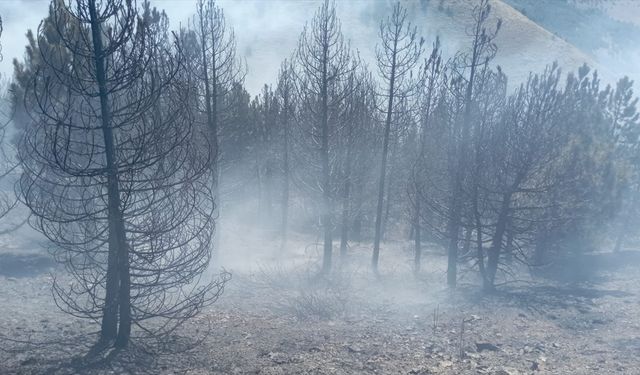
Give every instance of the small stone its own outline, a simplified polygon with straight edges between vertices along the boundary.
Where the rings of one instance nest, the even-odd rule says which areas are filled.
[[[476,342],[475,344],[477,352],[488,351],[499,351],[500,349],[499,347],[493,344],[486,342]]]
[[[520,372],[517,370],[509,367],[505,367],[493,373],[493,375],[520,375]]]
[[[290,360],[285,354],[277,352],[270,352],[268,355],[269,357],[274,363],[279,364],[284,364],[290,362]]]
[[[22,366],[26,366],[35,364],[36,362],[35,358],[31,357],[21,361],[20,364]]]
[[[531,370],[535,371],[539,371],[540,369],[539,363],[536,361],[532,361],[532,363],[530,367]]]

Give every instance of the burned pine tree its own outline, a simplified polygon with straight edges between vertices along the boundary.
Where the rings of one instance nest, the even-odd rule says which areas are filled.
[[[492,163],[490,156],[492,152],[502,153],[509,152],[504,146],[495,151],[496,145],[492,143],[491,137],[504,112],[507,93],[507,78],[499,67],[495,70],[485,65],[478,72],[476,77],[477,85],[473,99],[474,103],[472,115],[474,120],[471,124],[471,135],[468,146],[469,150],[468,160],[469,168],[462,188],[464,204],[461,219],[461,224],[464,234],[462,252],[459,256],[460,260],[473,260],[482,276],[486,276],[485,267],[486,244],[491,236],[491,226],[493,222],[491,216],[493,200],[489,197],[488,190],[492,174],[497,170],[503,171]],[[472,243],[475,244],[475,253],[472,249]],[[515,123],[509,126],[516,127]]]
[[[315,191],[319,190],[322,196],[320,207],[323,236],[323,253],[322,272],[329,272],[332,264],[335,188],[335,172],[339,153],[337,141],[341,127],[346,125],[341,120],[342,107],[352,88],[347,84],[351,74],[357,67],[357,61],[352,58],[348,44],[344,39],[334,5],[327,0],[318,10],[311,23],[305,26],[299,40],[295,58],[296,94],[299,101],[299,135],[296,140],[301,143],[298,147],[303,150],[307,165],[304,167],[318,173],[306,178],[308,187]]]
[[[14,110],[11,104],[12,100],[11,93],[6,90],[13,87],[2,84],[2,94],[0,97],[0,192],[0,219],[7,219],[9,214],[16,206],[19,203],[12,191],[10,187],[13,181],[17,164],[15,161],[13,146],[9,141],[7,134],[8,127],[14,116]],[[20,220],[18,223],[10,223],[0,231],[0,235],[12,232],[23,224],[26,220]],[[3,21],[0,16],[0,37],[2,36],[3,28]],[[0,61],[4,60],[1,51],[2,51],[2,46],[0,43]]]
[[[478,261],[485,291],[492,291],[495,286],[496,275],[507,241],[507,234],[510,230],[517,241],[525,242],[531,235],[531,224],[542,219],[542,213],[548,208],[544,202],[552,186],[556,184],[555,169],[563,151],[563,138],[557,116],[562,100],[561,93],[558,88],[559,72],[554,65],[539,75],[534,75],[513,94],[507,100],[498,120],[488,123],[486,146],[483,152],[487,168],[478,178],[478,185],[486,197],[481,198],[486,209],[473,214],[481,217],[484,225],[473,228],[480,233],[486,230],[491,241],[487,251],[486,267],[483,250],[481,252],[482,241],[478,241]]]
[[[372,269],[377,273],[381,238],[382,234],[382,215],[384,200],[385,182],[391,133],[392,121],[402,102],[415,93],[415,82],[412,76],[413,70],[418,63],[422,53],[423,39],[417,37],[417,29],[408,22],[406,10],[398,3],[394,6],[392,15],[380,25],[380,34],[381,44],[376,51],[378,68],[385,85],[384,90],[381,95],[383,99],[382,104],[387,106],[384,110],[384,130],[378,188],[374,240],[372,258]]]
[[[501,19],[496,20],[496,27],[488,28],[491,12],[491,6],[488,0],[482,0],[473,10],[473,26],[469,33],[472,40],[469,50],[458,54],[455,59],[451,70],[453,79],[458,81],[464,90],[457,95],[462,95],[463,107],[462,119],[455,121],[453,134],[455,138],[451,154],[452,162],[450,194],[450,202],[448,206],[448,222],[447,226],[448,248],[448,259],[447,280],[448,286],[455,287],[457,280],[457,269],[459,246],[464,202],[463,197],[463,187],[465,176],[469,168],[468,154],[470,149],[469,142],[471,135],[474,94],[477,84],[477,75],[480,69],[487,66],[495,56],[497,51],[495,39],[501,27]]]
[[[277,159],[279,148],[275,140],[279,137],[278,120],[280,110],[278,98],[270,86],[265,85],[259,95],[255,97],[250,106],[252,117],[254,144],[253,149],[254,167],[257,186],[257,215],[261,225],[270,232],[276,231],[274,216],[275,186],[276,172],[278,165]]]
[[[616,184],[616,191],[619,201],[619,216],[614,225],[615,244],[613,250],[617,252],[623,249],[626,240],[630,233],[636,233],[632,229],[633,218],[638,215],[638,197],[640,193],[638,162],[636,150],[640,134],[638,127],[640,123],[640,114],[637,109],[638,99],[634,97],[633,82],[627,76],[616,82],[615,88],[609,86],[603,94],[606,98],[604,105],[605,107],[606,119],[610,124],[610,135],[615,148],[614,158],[622,176]]]
[[[222,176],[220,163],[222,155],[221,137],[225,111],[226,98],[237,83],[242,82],[244,78],[244,70],[236,56],[236,43],[233,29],[227,25],[223,10],[212,0],[198,0],[196,7],[196,15],[194,19],[194,29],[200,53],[196,70],[196,74],[199,78],[200,94],[203,108],[201,110],[204,114],[212,156],[209,161],[212,174],[211,187],[213,198],[216,203],[217,209],[216,216],[219,217],[222,205],[220,198],[220,183]],[[219,241],[220,228],[217,228],[215,238],[215,243]]]
[[[341,206],[340,233],[340,257],[344,261],[347,255],[353,220],[360,209],[353,201],[353,191],[355,186],[365,184],[362,174],[367,172],[370,158],[364,155],[372,148],[376,133],[374,129],[377,123],[375,108],[376,95],[375,90],[375,84],[370,73],[363,69],[358,72],[352,72],[349,82],[350,88],[345,107],[344,120],[349,125],[343,127],[340,142],[340,146],[342,150],[341,183],[339,187]]]
[[[141,13],[131,1],[100,2],[93,0],[77,0],[71,6],[59,0],[52,3],[49,18],[40,27],[37,41],[40,54],[32,79],[25,88],[24,102],[31,119],[21,136],[19,154],[23,172],[19,184],[22,199],[32,212],[31,224],[52,242],[51,250],[56,260],[61,262],[74,280],[71,284],[54,282],[54,296],[59,307],[73,315],[101,322],[99,348],[111,346],[124,347],[129,343],[133,325],[153,336],[166,334],[218,298],[229,275],[209,283],[198,282],[211,257],[210,241],[214,227],[214,206],[210,192],[209,154],[201,134],[195,126],[190,99],[195,97],[193,76],[183,69],[180,47],[168,39],[165,16],[151,10],[147,3]],[[47,43],[47,38],[55,38],[56,43]],[[165,320],[160,324],[153,324],[154,319]]]
[[[436,111],[439,107],[446,79],[446,67],[443,61],[439,38],[434,43],[431,53],[421,68],[421,73],[418,97],[418,128],[416,132],[417,141],[411,163],[412,165],[408,188],[408,196],[410,204],[410,215],[413,219],[414,253],[414,273],[419,274],[421,265],[423,233],[422,227],[424,222],[423,215],[428,215],[424,207],[422,194],[424,194],[425,186],[422,166],[434,161],[430,159],[435,152],[428,143],[433,135],[436,124]]]
[[[557,170],[558,178],[562,182],[550,190],[548,205],[552,208],[545,213],[545,220],[541,221],[536,229],[533,261],[534,265],[544,265],[559,254],[574,254],[592,250],[610,227],[609,223],[615,218],[622,197],[619,193],[617,186],[624,183],[628,163],[634,163],[634,152],[622,158],[625,151],[613,128],[611,112],[607,102],[608,90],[601,88],[599,75],[584,64],[576,74],[569,74],[564,86],[561,110],[558,114],[563,131],[567,139],[563,156]],[[631,143],[636,143],[632,130],[629,134]]]
[[[286,248],[288,234],[291,179],[291,166],[292,132],[291,130],[296,108],[296,102],[294,94],[295,87],[294,82],[293,68],[289,60],[285,60],[282,65],[279,73],[276,93],[279,103],[279,126],[281,130],[282,143],[281,156],[282,184],[281,217],[280,229],[281,241],[281,250]]]

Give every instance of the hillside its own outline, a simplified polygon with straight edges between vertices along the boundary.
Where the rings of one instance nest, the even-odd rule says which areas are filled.
[[[254,95],[259,93],[264,84],[275,84],[282,58],[290,57],[296,48],[298,39],[305,23],[311,19],[321,1],[275,1],[249,0],[238,2],[231,0],[219,0],[228,18],[229,24],[233,26],[237,39],[238,55],[246,60],[248,69],[246,84],[248,91]],[[510,75],[512,85],[525,78],[530,70],[539,71],[554,60],[558,61],[565,71],[572,70],[585,62],[597,67],[607,76],[615,78],[634,69],[633,59],[607,59],[607,51],[601,50],[589,55],[563,39],[570,40],[554,29],[550,31],[507,4],[517,4],[512,0],[493,0],[495,16],[504,19],[503,28],[498,39],[499,51],[496,61]],[[411,18],[427,41],[428,48],[437,35],[441,37],[446,54],[450,56],[470,43],[465,30],[471,23],[471,10],[475,0],[418,0],[402,2],[410,11]],[[379,22],[388,15],[394,0],[374,1],[340,1],[336,3],[344,34],[372,71],[376,72],[375,57],[375,46],[378,41]],[[13,15],[5,20],[5,35],[14,37],[5,37],[2,42],[4,61],[0,61],[0,72],[7,75],[13,72],[12,57],[21,57],[24,51],[25,39],[21,37],[27,28],[36,29],[40,19],[46,15],[46,1],[42,0],[33,5],[28,14],[21,8],[10,7],[10,3],[0,2],[0,14]],[[187,24],[195,9],[195,1],[163,1],[156,4],[172,15],[172,27]],[[611,72],[604,71],[595,61],[602,62]],[[535,19],[531,12],[521,8]],[[547,14],[556,10],[546,10]]]
[[[554,61],[558,62],[565,72],[574,70],[584,63],[602,70],[595,60],[573,45],[560,38],[528,18],[517,10],[501,0],[493,0],[493,19],[501,18],[503,22],[502,28],[497,39],[498,51],[495,62],[502,67],[509,77],[512,85],[526,79],[530,71],[538,72]],[[473,1],[469,0],[430,0],[414,4],[415,22],[431,40],[436,34],[440,36],[449,53],[453,53],[469,44],[469,38],[465,32],[473,23],[472,15]],[[608,71],[603,74],[609,75]]]

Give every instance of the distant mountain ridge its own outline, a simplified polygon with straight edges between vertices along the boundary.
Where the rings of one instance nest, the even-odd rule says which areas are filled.
[[[636,36],[640,35],[640,18],[636,24],[618,19],[611,15],[612,7],[617,4],[624,7],[624,4],[610,1],[591,2],[575,0],[502,0],[538,24],[588,53],[592,54],[601,49],[622,50],[632,47],[638,40]]]
[[[492,0],[493,26],[499,17],[504,21],[497,39],[498,52],[494,63],[501,66],[509,78],[512,87],[525,80],[531,72],[541,72],[548,65],[556,60],[565,72],[573,71],[585,63],[599,70],[606,76],[613,76],[612,72],[598,63],[594,57],[535,22],[510,5],[507,0]],[[473,24],[472,9],[478,0],[423,0],[417,3],[404,3],[413,8],[410,13],[414,15],[413,20],[429,39],[438,34],[443,42],[445,53],[452,54],[457,50],[467,48],[471,40],[464,31]]]

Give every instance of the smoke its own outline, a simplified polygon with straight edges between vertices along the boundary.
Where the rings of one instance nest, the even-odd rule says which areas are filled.
[[[585,62],[600,70],[605,79],[612,81],[625,74],[640,80],[640,55],[638,33],[629,36],[624,45],[629,47],[621,50],[603,49],[590,53],[581,50],[533,22],[502,1],[495,1],[494,14],[503,19],[503,27],[498,39],[499,50],[496,61],[510,78],[510,85],[515,86],[525,79],[530,71],[541,71],[556,59],[566,71],[574,70]],[[303,1],[222,0],[218,3],[224,10],[229,25],[233,26],[238,46],[238,55],[245,59],[248,69],[245,81],[247,90],[253,95],[258,94],[263,85],[275,83],[282,60],[293,55],[301,31],[321,3],[321,0]],[[471,22],[470,15],[473,4],[470,0],[457,0],[435,1],[406,2],[411,17],[428,49],[437,36],[441,37],[444,55],[450,57],[468,45],[466,30]],[[378,24],[388,14],[392,0],[379,1],[340,1],[336,3],[344,34],[367,66],[375,73],[375,47],[378,40]],[[49,0],[15,1],[0,1],[0,10],[4,23],[2,40],[4,58],[0,65],[0,73],[10,77],[13,72],[12,58],[22,58],[26,41],[23,37],[28,29],[36,30],[41,19],[47,15]],[[173,28],[189,25],[195,10],[195,1],[157,0],[151,4],[168,12]],[[621,1],[613,4],[608,10],[614,18],[627,20],[640,11],[640,6]],[[589,25],[601,25],[614,19],[595,16],[583,21]]]

